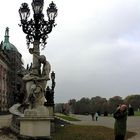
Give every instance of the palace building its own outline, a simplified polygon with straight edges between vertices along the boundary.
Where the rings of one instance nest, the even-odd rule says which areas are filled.
[[[22,71],[23,67],[22,56],[14,45],[9,42],[9,28],[7,27],[5,31],[4,41],[1,41],[0,48],[0,112],[7,111],[8,111],[9,107],[11,107],[15,102],[16,104],[16,98],[20,95],[16,95],[19,94],[18,90],[18,86],[21,82],[22,79],[17,75],[18,73],[18,72]]]

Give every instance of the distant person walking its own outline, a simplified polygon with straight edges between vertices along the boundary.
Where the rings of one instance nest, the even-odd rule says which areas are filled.
[[[125,105],[119,105],[116,110],[114,114],[113,115],[114,119],[115,118],[114,130],[115,140],[125,140],[126,128],[127,114],[127,106]]]
[[[92,121],[94,121],[94,117],[95,113],[93,112],[91,113],[92,119]]]
[[[97,122],[98,120],[98,118],[99,116],[97,111],[95,114],[95,118]]]

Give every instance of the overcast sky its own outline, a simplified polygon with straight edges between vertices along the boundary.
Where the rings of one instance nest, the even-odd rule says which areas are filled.
[[[54,2],[57,6],[58,10],[58,15],[56,19],[57,26],[53,29],[52,33],[49,34],[48,43],[45,50],[41,51],[41,54],[45,54],[52,67],[56,74],[55,102],[66,102],[70,99],[79,99],[83,97],[90,97],[99,96],[109,98],[117,95],[124,98],[128,95],[140,93],[140,0],[54,0]],[[32,0],[3,0],[0,5],[0,16],[1,20],[0,25],[0,36],[1,42],[4,38],[4,33],[7,26],[10,28],[10,42],[15,45],[22,55],[25,64],[32,62],[32,57],[29,53],[26,44],[25,34],[21,31],[23,30],[17,25],[20,24],[20,20],[18,12],[21,3],[26,2],[29,4],[30,10]],[[44,11],[45,17],[47,20],[46,14],[46,10],[51,0],[45,0]],[[32,17],[32,13],[30,17]]]

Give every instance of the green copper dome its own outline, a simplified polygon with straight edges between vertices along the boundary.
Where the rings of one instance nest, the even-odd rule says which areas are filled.
[[[4,42],[2,44],[2,48],[10,51],[14,51],[18,52],[17,48],[15,46],[9,42],[9,28],[7,27],[5,31],[5,33]]]

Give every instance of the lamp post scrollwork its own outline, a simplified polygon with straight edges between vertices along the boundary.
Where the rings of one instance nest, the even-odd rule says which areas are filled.
[[[24,33],[28,35],[26,36],[27,42],[28,47],[31,44],[29,43],[34,43],[34,41],[38,41],[40,43],[44,46],[46,45],[46,39],[48,38],[48,34],[52,31],[52,29],[55,25],[55,18],[57,15],[57,10],[56,6],[53,2],[51,3],[50,4],[47,10],[48,21],[44,20],[44,14],[42,12],[43,10],[44,0],[33,0],[32,5],[33,13],[34,11],[33,20],[32,17],[29,21],[28,19],[30,15],[30,10],[27,3],[22,3],[21,8],[20,6],[19,12],[21,20],[21,25]]]

